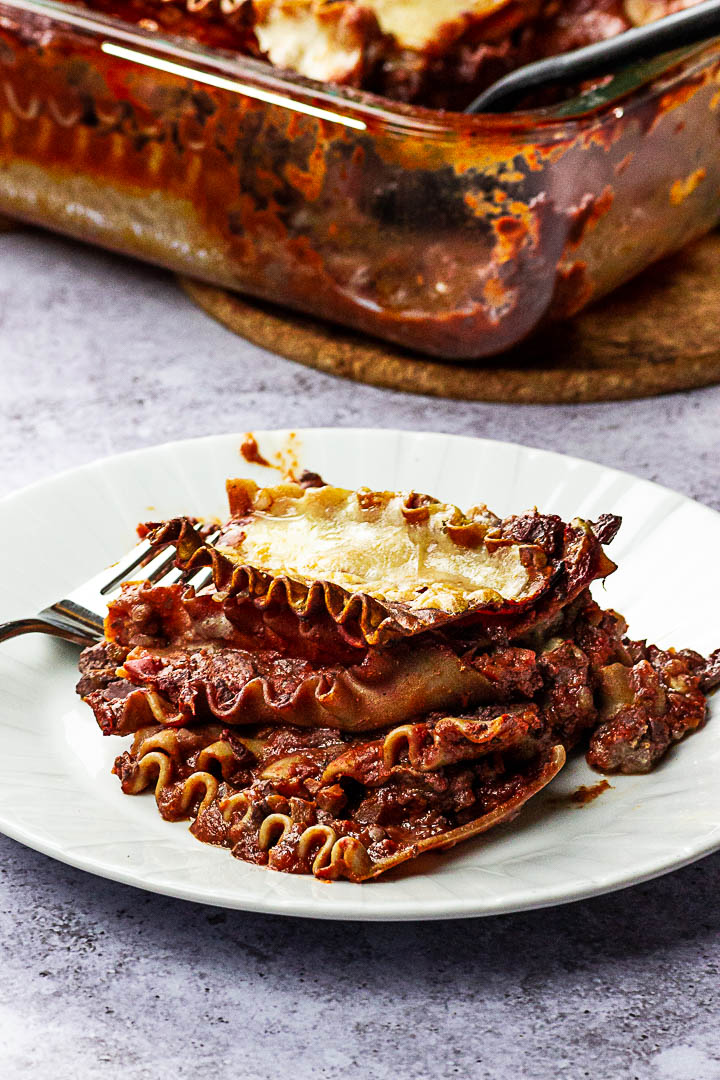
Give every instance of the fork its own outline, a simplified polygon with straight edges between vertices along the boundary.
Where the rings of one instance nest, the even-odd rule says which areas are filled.
[[[194,585],[198,589],[204,587],[212,578],[212,572],[204,568],[188,574],[175,566],[176,556],[174,549],[169,556],[164,548],[153,557],[153,545],[147,540],[137,545],[112,567],[112,576],[108,577],[108,569],[103,570],[72,592],[68,596],[45,608],[33,617],[0,623],[0,642],[23,634],[36,632],[55,636],[83,646],[91,645],[104,637],[104,617],[102,613],[124,584],[139,579],[130,577],[134,571],[143,568],[142,579],[155,584],[172,584],[179,581],[188,582],[195,577]],[[219,530],[206,538],[211,544],[219,534]]]

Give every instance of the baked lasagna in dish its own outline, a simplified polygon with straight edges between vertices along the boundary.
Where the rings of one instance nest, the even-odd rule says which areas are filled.
[[[445,849],[510,819],[559,772],[570,752],[583,749],[590,764],[603,772],[646,773],[680,739],[706,722],[706,693],[720,681],[720,651],[707,660],[692,650],[665,650],[629,638],[623,616],[597,606],[589,586],[616,569],[605,551],[621,522],[610,514],[592,522],[530,512],[500,520],[485,505],[462,511],[419,493],[352,491],[326,485],[313,473],[266,488],[244,479],[228,481],[230,519],[214,529],[187,518],[141,526],[155,554],[173,548],[182,577],[174,584],[128,583],[109,608],[104,641],[82,653],[79,689],[105,735],[133,735],[132,747],[118,756],[113,770],[128,795],[153,789],[159,811],[166,820],[192,819],[191,831],[201,841],[228,847],[236,857],[277,870],[365,882],[429,849]]]
[[[481,91],[511,70],[529,62],[603,40],[693,4],[699,0],[84,0],[84,6],[142,25],[145,29],[188,37],[204,45],[253,56],[312,79],[360,88],[400,101],[444,109],[462,109]]]

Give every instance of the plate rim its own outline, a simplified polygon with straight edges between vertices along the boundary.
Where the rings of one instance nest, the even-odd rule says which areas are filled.
[[[521,442],[437,430],[427,431],[409,428],[359,427],[352,425],[334,425],[279,428],[254,428],[243,431],[221,432],[156,443],[112,454],[105,454],[81,464],[65,468],[5,493],[0,498],[0,512],[6,503],[73,475],[92,470],[109,462],[127,461],[154,451],[171,450],[175,447],[231,439],[242,441],[248,433],[260,439],[264,436],[301,436],[306,433],[329,435],[340,432],[356,435],[374,435],[378,434],[449,439],[542,454],[567,462],[596,468],[614,475],[628,478],[700,507],[720,518],[720,511],[678,490],[622,469],[587,458]]]

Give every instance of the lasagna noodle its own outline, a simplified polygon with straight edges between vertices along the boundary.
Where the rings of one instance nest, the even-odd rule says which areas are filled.
[[[294,484],[264,490],[249,482],[229,483],[234,515],[214,547],[206,543],[188,518],[144,526],[157,550],[174,544],[179,566],[189,573],[210,565],[219,603],[250,604],[261,611],[291,610],[304,625],[323,619],[336,625],[341,639],[357,647],[380,646],[430,630],[470,628],[477,642],[517,636],[549,620],[596,579],[610,574],[616,567],[602,550],[619,528],[619,519],[608,515],[595,524],[577,520],[567,524],[556,517],[532,513],[499,521],[482,506],[466,514],[424,497],[323,488],[305,490]]]
[[[259,731],[247,738],[230,737],[218,726],[172,731],[158,727],[139,731],[132,749],[117,759],[115,769],[127,794],[137,794],[152,787],[161,815],[170,820],[195,818],[192,830],[199,839],[229,847],[238,858],[290,872],[312,872],[320,878],[344,877],[357,881],[368,879],[431,848],[450,846],[510,818],[557,773],[565,758],[562,747],[526,746],[526,734],[535,718],[525,710],[514,714],[486,715],[484,742],[477,727],[472,743],[476,765],[438,770],[432,779],[409,764],[395,763],[387,776],[367,774],[348,797],[328,769],[344,747],[333,731]],[[359,758],[363,757],[363,743],[354,744]],[[502,744],[509,757],[498,754]],[[521,745],[525,752],[511,756]]]
[[[113,640],[88,651],[81,662],[85,677],[80,688],[105,733],[126,734],[157,720],[173,726],[216,720],[231,725],[266,723],[335,728],[350,731],[375,731],[437,710],[531,699],[548,683],[559,725],[574,724],[580,732],[595,713],[589,685],[589,659],[573,640],[587,636],[599,610],[586,594],[563,611],[549,644],[537,630],[527,645],[478,649],[471,641],[445,640],[428,634],[384,648],[366,648],[350,661],[320,662],[257,647],[248,649],[251,633],[237,635],[230,621],[219,621],[214,593],[196,594],[180,585],[166,586],[129,586],[109,610]],[[606,625],[593,633],[603,643],[598,665],[626,661],[627,655],[619,640],[625,624],[606,616]],[[104,679],[87,675],[104,670]],[[598,640],[591,643],[596,655],[599,649]]]
[[[262,806],[259,815],[254,814],[256,806],[251,803],[242,820],[243,835],[233,848],[233,853],[242,858],[245,850],[253,851],[253,840],[261,851],[267,851],[267,866],[286,871],[297,868],[301,873],[310,871],[318,878],[328,880],[343,878],[356,882],[370,880],[430,850],[445,850],[513,819],[529,799],[541,791],[557,774],[565,763],[565,753],[561,745],[542,752],[534,761],[498,779],[499,790],[491,808],[482,810],[477,805],[461,824],[456,823],[420,838],[414,838],[411,829],[404,828],[387,838],[369,829],[359,829],[346,821],[331,824],[312,824],[313,811],[290,801],[286,814],[277,806],[269,822]]]
[[[156,720],[174,726],[216,719],[225,725],[292,724],[302,727],[331,727],[347,731],[373,731],[434,710],[530,697],[541,684],[533,650],[515,648],[463,656],[443,643],[432,641],[369,652],[359,665],[316,668],[307,661],[225,647],[132,650],[110,676],[107,685],[90,688],[86,698],[105,734],[127,734]],[[84,663],[96,662],[103,645],[89,653]]]
[[[552,740],[571,748],[593,730],[588,761],[603,771],[647,772],[681,737],[705,723],[705,694],[720,682],[720,651],[707,660],[690,650],[663,650],[626,638],[626,623],[615,612],[603,612],[587,593],[566,610],[549,637],[536,634],[523,646],[460,653],[431,638],[383,650],[369,650],[361,664],[323,668],[270,653],[252,653],[228,647],[133,649],[106,642],[85,652],[81,664],[83,675],[79,688],[105,733],[129,733],[159,720],[170,727],[217,720],[227,725],[284,724],[362,732],[415,722],[437,709],[529,701],[539,702]],[[156,591],[147,587],[138,591],[140,598]]]

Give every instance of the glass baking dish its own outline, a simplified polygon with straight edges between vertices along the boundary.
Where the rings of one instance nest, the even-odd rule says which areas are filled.
[[[660,257],[708,230],[720,220],[720,45],[705,46],[631,70],[572,103],[536,112],[471,116],[404,106],[367,94],[292,77],[256,60],[232,57],[82,10],[44,0],[0,0],[0,211],[195,277],[311,313],[438,357],[473,359],[497,354],[521,341],[547,321],[571,316]]]

